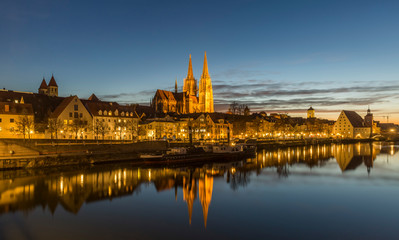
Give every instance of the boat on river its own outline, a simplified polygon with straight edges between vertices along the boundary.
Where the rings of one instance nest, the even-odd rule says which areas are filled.
[[[164,154],[159,153],[153,154],[141,154],[140,158],[146,161],[153,162],[159,161],[163,162],[178,161],[192,161],[225,160],[236,160],[241,159],[247,157],[251,157],[255,156],[256,151],[256,147],[250,146],[243,144],[239,144],[235,145],[202,145],[191,147],[182,147],[170,148]]]

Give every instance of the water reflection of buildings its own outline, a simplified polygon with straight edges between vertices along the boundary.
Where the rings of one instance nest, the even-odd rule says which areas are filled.
[[[44,209],[48,208],[53,215],[59,205],[71,213],[77,214],[84,203],[88,203],[103,200],[130,195],[136,190],[140,189],[141,184],[153,183],[157,191],[169,190],[174,188],[177,195],[177,188],[183,188],[183,200],[187,203],[189,215],[189,221],[191,225],[192,212],[194,203],[198,196],[203,209],[204,223],[206,227],[209,206],[212,198],[213,186],[213,178],[211,174],[207,172],[205,168],[188,169],[138,169],[120,168],[122,169],[89,171],[77,173],[63,173],[62,175],[29,177],[17,176],[8,176],[6,171],[0,175],[0,213],[20,211],[28,212],[33,209],[40,206]]]
[[[355,169],[362,164],[366,166],[368,174],[373,166],[373,163],[380,151],[378,147],[375,146],[371,143],[356,143],[358,144],[344,145],[335,145],[334,150],[334,155],[340,168],[343,172],[346,171]]]
[[[186,202],[188,210],[188,220],[191,225],[194,203],[198,199],[202,207],[204,224],[206,228],[209,209],[212,198],[214,178],[219,177],[224,178],[233,190],[246,185],[250,182],[250,176],[254,173],[258,174],[265,168],[275,168],[280,176],[288,176],[290,167],[294,165],[305,166],[311,168],[324,166],[328,161],[336,160],[340,170],[343,172],[355,169],[364,164],[370,173],[377,155],[382,153],[392,157],[399,149],[392,146],[384,147],[380,145],[364,143],[344,145],[327,145],[290,148],[271,151],[261,150],[255,159],[248,159],[244,162],[212,164],[200,167],[191,167],[171,169],[167,168],[158,168],[152,169],[125,167],[113,169],[98,167],[77,172],[76,171],[50,174],[32,173],[25,171],[0,171],[0,214],[8,212],[21,211],[28,212],[40,206],[54,213],[59,205],[71,213],[78,213],[84,203],[87,203],[131,195],[135,192],[139,192],[142,185],[152,183],[157,191],[175,190],[175,199],[177,200],[178,188],[182,189],[183,200]]]
[[[258,153],[257,157],[238,170],[241,171],[256,170],[258,171],[264,168],[268,168],[272,167],[276,168],[279,175],[286,176],[289,174],[289,167],[293,165],[305,165],[310,168],[324,166],[328,160],[335,159],[342,172],[355,169],[363,164],[366,166],[367,172],[370,172],[377,155],[384,152],[384,151],[392,155],[398,150],[392,146],[389,149],[383,148],[379,145],[371,143],[358,143],[356,144],[340,144],[324,145],[310,146],[294,147],[283,149],[279,149],[272,151],[263,150]]]

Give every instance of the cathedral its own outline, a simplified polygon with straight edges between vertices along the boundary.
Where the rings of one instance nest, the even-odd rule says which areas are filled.
[[[197,113],[201,113],[205,112],[210,113],[214,112],[213,93],[211,79],[208,70],[207,58],[205,51],[203,70],[198,89],[196,78],[195,80],[192,67],[191,54],[189,60],[188,72],[187,76],[184,80],[183,88],[183,92],[178,92],[177,79],[175,83],[175,92],[164,90],[157,90],[151,102],[151,107],[157,112],[161,112],[166,113],[171,112],[180,114]]]

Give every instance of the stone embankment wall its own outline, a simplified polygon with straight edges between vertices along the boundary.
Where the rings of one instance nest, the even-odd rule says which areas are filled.
[[[93,141],[81,141],[77,142],[73,141],[69,142],[41,141],[33,140],[29,141],[17,140],[0,140],[0,169],[21,168],[28,168],[71,165],[79,165],[130,160],[138,159],[140,153],[159,151],[165,151],[168,147],[168,143],[164,141],[138,142],[137,143],[115,142],[110,143]]]

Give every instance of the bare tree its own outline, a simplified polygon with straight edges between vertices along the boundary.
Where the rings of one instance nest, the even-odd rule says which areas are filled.
[[[238,103],[234,101],[231,105],[230,103],[230,111],[233,113],[231,114],[244,115],[245,111],[245,108],[247,108],[247,105],[243,104],[238,104]]]
[[[64,127],[64,123],[59,119],[53,118],[48,120],[48,125],[47,127],[51,135],[51,139],[53,139],[54,134],[55,136],[55,138],[58,139],[58,131]]]
[[[104,122],[100,121],[96,121],[94,129],[94,134],[95,134],[97,139],[98,139],[98,135],[101,135],[102,136],[102,140],[104,140],[104,136],[109,132],[108,125]]]
[[[23,134],[25,140],[26,136],[27,134],[29,139],[30,139],[31,130],[32,132],[34,129],[34,122],[33,118],[26,115],[23,116],[18,118],[18,119],[16,122],[17,127],[17,131]]]
[[[83,133],[84,130],[89,131],[88,127],[89,125],[87,121],[83,119],[75,119],[70,126],[71,128],[71,130],[74,134],[76,140],[78,137],[78,133],[81,132]]]
[[[239,104],[238,103],[234,101],[231,105],[230,103],[230,109],[232,113],[233,114],[237,114],[238,110],[238,109]]]

